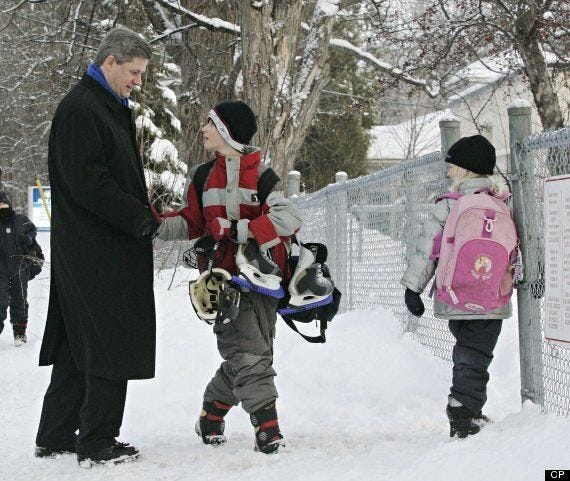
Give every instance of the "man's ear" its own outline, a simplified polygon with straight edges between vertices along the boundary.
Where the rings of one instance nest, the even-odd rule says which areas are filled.
[[[109,68],[113,67],[116,62],[117,62],[115,57],[113,55],[109,55],[104,61],[101,67],[105,66],[105,67]]]

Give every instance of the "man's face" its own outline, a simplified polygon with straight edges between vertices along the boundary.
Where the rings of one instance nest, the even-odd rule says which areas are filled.
[[[0,203],[0,209],[9,208],[9,205],[7,203],[1,202]]]
[[[134,87],[142,85],[142,77],[146,70],[149,60],[139,57],[135,57],[131,60],[121,64],[118,63],[114,56],[108,56],[101,67],[108,84],[117,95],[122,98],[128,98]]]

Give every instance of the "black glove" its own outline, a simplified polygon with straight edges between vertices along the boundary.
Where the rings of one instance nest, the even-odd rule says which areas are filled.
[[[413,291],[406,287],[405,294],[405,303],[408,309],[413,315],[417,317],[421,317],[424,313],[425,309],[423,302],[419,294]]]
[[[141,225],[138,230],[136,237],[141,241],[149,241],[153,239],[157,234],[158,229],[161,224],[156,221],[153,217],[146,219]]]
[[[30,235],[26,234],[20,234],[18,238],[19,243],[23,246],[26,247],[31,246],[33,243],[33,239]]]

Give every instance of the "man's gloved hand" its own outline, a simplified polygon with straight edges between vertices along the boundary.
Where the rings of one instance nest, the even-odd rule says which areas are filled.
[[[419,294],[413,291],[406,287],[405,294],[405,303],[408,309],[413,315],[417,317],[421,317],[424,313],[425,309],[423,302]]]
[[[153,204],[150,204],[150,209],[154,219],[156,223],[160,225],[162,223],[163,219],[156,208]]]
[[[26,234],[20,234],[18,238],[19,243],[23,246],[26,247],[31,246],[33,243],[33,239],[30,235]]]
[[[146,219],[140,226],[136,235],[137,239],[144,241],[150,241],[156,236],[158,228],[160,227],[161,223],[159,223],[152,217]]]
[[[210,222],[210,231],[215,240],[218,241],[224,237],[228,238],[237,243],[237,221],[233,220],[231,221],[225,218],[217,217]]]

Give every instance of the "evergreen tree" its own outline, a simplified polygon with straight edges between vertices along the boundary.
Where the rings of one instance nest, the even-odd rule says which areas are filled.
[[[311,191],[317,190],[334,181],[335,172],[345,171],[351,179],[367,173],[366,157],[370,141],[368,130],[375,122],[377,117],[373,108],[373,85],[362,75],[364,67],[358,64],[356,57],[342,51],[332,51],[330,63],[331,67],[331,81],[321,95],[318,110],[294,168],[302,173],[301,179],[306,190]],[[339,24],[334,35],[356,37],[357,24]]]

